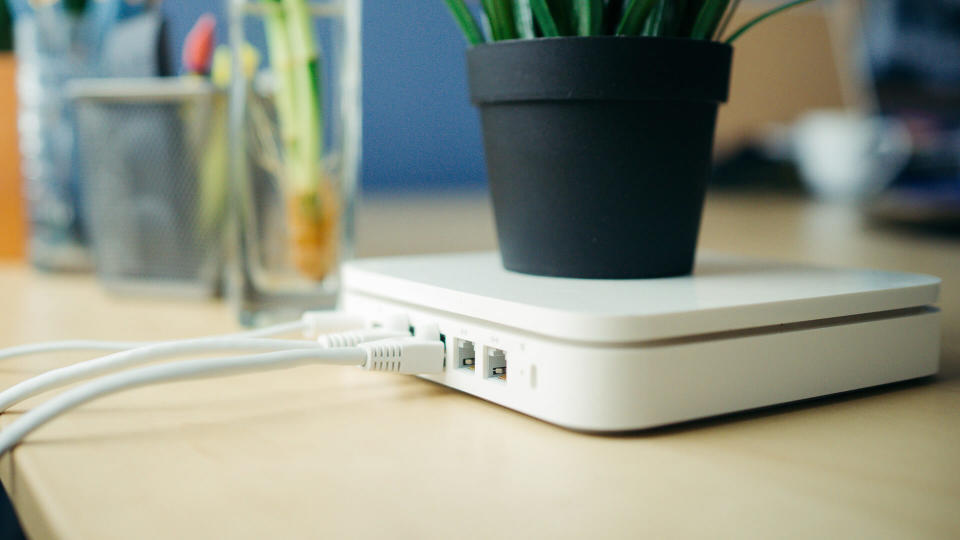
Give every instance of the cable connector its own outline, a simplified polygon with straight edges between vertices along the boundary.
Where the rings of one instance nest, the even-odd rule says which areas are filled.
[[[302,326],[304,338],[315,339],[323,335],[327,334],[367,329],[374,327],[387,330],[409,332],[409,317],[404,314],[395,314],[379,319],[372,319],[366,316],[342,311],[309,311],[304,313],[298,323]]]
[[[359,347],[366,352],[367,358],[362,368],[369,371],[382,371],[406,374],[429,374],[442,372],[444,368],[444,344],[439,341],[429,341],[414,339],[399,339],[397,340],[386,340],[360,344]]]
[[[307,311],[301,317],[301,322],[303,325],[303,334],[306,339],[315,339],[319,336],[327,333],[340,332],[365,328],[367,325],[367,321],[366,317],[356,314],[339,311]]]
[[[329,334],[323,335],[318,338],[318,342],[323,346],[329,348],[339,348],[354,347],[367,342],[398,338],[410,337],[409,332],[382,328],[373,328],[375,329],[357,330],[333,334]]]

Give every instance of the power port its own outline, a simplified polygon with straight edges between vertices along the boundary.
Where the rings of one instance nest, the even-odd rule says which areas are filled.
[[[458,340],[457,349],[457,366],[460,368],[464,368],[474,370],[476,366],[476,356],[474,344],[470,341],[464,340]]]
[[[444,368],[446,368],[447,364],[448,355],[447,354],[447,344],[446,335],[440,332],[439,337],[440,341],[443,345],[444,351]]]
[[[506,353],[502,350],[490,347],[486,351],[486,364],[487,378],[494,378],[506,381],[507,376],[507,366]]]

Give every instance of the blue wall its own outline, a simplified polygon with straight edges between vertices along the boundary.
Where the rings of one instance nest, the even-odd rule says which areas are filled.
[[[464,43],[441,0],[368,0],[364,6],[363,38],[364,54],[364,137],[362,182],[365,190],[414,190],[482,187],[485,183],[480,132],[476,113],[469,103],[465,80]],[[179,45],[196,18],[204,12],[214,12],[223,23],[219,29],[225,33],[224,2],[216,0],[195,0],[190,2],[166,2],[163,6],[169,17],[171,40],[179,59]]]

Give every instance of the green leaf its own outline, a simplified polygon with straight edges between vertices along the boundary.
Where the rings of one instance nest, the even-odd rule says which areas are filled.
[[[619,24],[623,6],[623,0],[606,0],[603,19],[604,23],[603,33],[606,35],[613,35]]]
[[[444,0],[465,37],[466,41],[471,45],[484,44],[485,40],[479,26],[467,7],[463,0]]]
[[[490,26],[492,40],[497,41],[517,38],[517,32],[511,0],[482,0],[482,4]]]
[[[642,31],[645,19],[654,5],[655,0],[630,0],[626,6],[616,31],[616,35],[625,36],[633,36],[638,35]]]
[[[285,160],[291,182],[301,190],[314,191],[321,179],[319,166],[322,159],[323,137],[323,113],[321,106],[323,99],[321,91],[319,62],[312,25],[312,19],[307,0],[283,0],[282,4],[286,25],[285,29],[289,47],[292,75],[292,98],[294,103],[296,139],[295,144],[288,144]]]
[[[581,36],[588,36],[597,35],[601,33],[603,25],[603,10],[604,12],[603,0],[573,0],[577,23],[577,34]]]
[[[481,27],[484,31],[489,41],[497,41],[499,38],[499,30],[495,16],[494,9],[491,4],[491,0],[481,0],[482,11],[480,15],[481,21]]]
[[[515,14],[513,6],[513,0],[495,0],[497,15],[501,22],[501,32],[504,39],[517,39],[519,36],[515,19]]]
[[[495,0],[481,0],[481,4],[483,9],[483,15],[489,28],[488,36],[491,41],[495,41],[502,40],[501,22],[497,15],[495,4]]]
[[[679,15],[679,19],[676,30],[676,35],[682,37],[690,37],[697,18],[707,0],[688,0],[684,9]]]
[[[569,36],[576,35],[576,15],[574,12],[574,7],[571,0],[545,0],[548,6],[556,24],[559,34],[563,36]]]
[[[713,39],[720,40],[733,18],[740,4],[740,0],[732,0],[730,6],[714,34]]]
[[[651,12],[645,22],[641,35],[646,36],[657,37],[665,35],[668,20],[672,14],[669,12],[673,9],[674,3],[670,0],[657,0]]]
[[[557,37],[561,35],[556,23],[545,0],[530,0],[530,4],[535,18],[542,32],[545,37]]]
[[[768,18],[799,5],[814,1],[815,0],[796,0],[770,10],[752,19],[743,25],[724,41],[728,44],[731,44],[753,27]]]
[[[481,32],[484,37],[485,41],[490,42],[496,41],[490,20],[486,11],[481,8],[479,15]]]
[[[707,0],[704,4],[700,11],[690,35],[694,39],[712,39],[718,25],[729,3],[729,0]]]
[[[742,0],[479,0],[482,6],[481,18],[484,25],[482,29],[468,7],[468,0],[444,0],[470,45],[478,45],[488,40],[529,39],[540,37],[612,35],[626,36],[683,37],[706,40],[721,40]],[[725,39],[730,44],[759,22],[788,9],[814,0],[783,0],[784,4],[769,10],[749,21]]]
[[[513,4],[514,10],[514,16],[518,37],[525,39],[531,39],[537,37],[535,27],[533,13],[531,9],[530,0],[515,0]]]

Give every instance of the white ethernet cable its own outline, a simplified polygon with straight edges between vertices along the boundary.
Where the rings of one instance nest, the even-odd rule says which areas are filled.
[[[75,381],[88,378],[131,366],[139,365],[157,359],[195,353],[233,351],[273,351],[327,348],[323,344],[312,341],[300,340],[285,340],[258,338],[210,337],[172,342],[164,342],[118,352],[102,357],[51,370],[21,382],[0,392],[0,413],[11,406],[41,392],[63,386]]]
[[[156,359],[195,353],[242,350],[265,351],[317,348],[351,347],[369,342],[393,338],[410,337],[409,330],[400,331],[381,328],[375,328],[320,336],[317,341],[265,339],[261,338],[211,337],[159,343],[121,351],[113,354],[77,363],[45,372],[17,384],[0,392],[0,412],[38,393],[64,386],[73,382],[125,368],[143,364]]]
[[[311,364],[356,365],[367,370],[414,374],[440,373],[444,368],[444,345],[438,341],[423,341],[406,339],[373,342],[364,344],[359,347],[324,349],[305,349],[229,358],[189,360],[140,368],[105,376],[66,391],[23,415],[0,432],[0,455],[4,454],[30,433],[59,415],[94,399],[125,390],[152,384],[262,370],[282,369]]]
[[[315,338],[322,334],[363,328],[368,325],[366,318],[350,313],[336,311],[328,312],[317,311],[304,313],[300,320],[288,322],[244,332],[207,337],[238,338],[253,338],[268,337],[302,331],[307,338]],[[45,342],[16,346],[0,350],[0,360],[21,356],[70,351],[122,351],[163,342],[125,341],[72,340],[66,341]],[[399,329],[403,321],[390,321],[391,328]]]
[[[383,328],[372,328],[374,329],[357,330],[331,334],[322,335],[317,338],[317,342],[325,347],[332,348],[354,347],[364,343],[389,339],[403,338],[407,338],[411,337],[409,330],[394,330]]]
[[[124,341],[69,340],[68,340],[67,341],[47,342],[35,343],[11,347],[0,350],[0,360],[23,356],[68,351],[119,351],[151,344],[152,342]]]
[[[67,340],[67,341],[46,342],[16,346],[0,350],[0,360],[21,356],[68,351],[121,351],[161,343],[163,342],[131,341]],[[294,332],[305,329],[306,325],[303,320],[298,320],[244,332],[208,337],[239,338],[257,338],[274,336]]]

